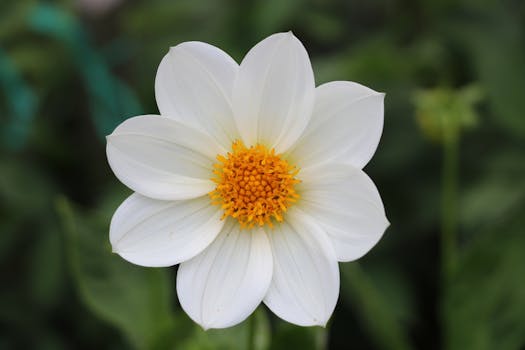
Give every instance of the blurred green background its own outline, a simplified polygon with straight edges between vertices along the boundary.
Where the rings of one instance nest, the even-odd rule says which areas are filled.
[[[251,338],[256,349],[525,349],[525,2],[516,0],[381,0],[361,1],[311,0],[132,1],[120,0],[69,0],[65,1],[5,0],[0,1],[0,342],[0,349],[247,349]],[[125,119],[141,113],[157,113],[153,86],[157,66],[169,47],[188,40],[201,40],[221,47],[239,62],[248,49],[272,32],[292,30],[310,52],[317,84],[333,80],[352,80],[386,93],[384,133],[378,151],[366,169],[380,190],[391,226],[377,246],[359,262],[341,264],[341,291],[337,308],[327,328],[303,328],[284,323],[261,306],[251,320],[229,330],[202,332],[181,310],[175,295],[175,268],[147,269],[131,265],[110,252],[107,229],[113,211],[130,192],[114,178],[106,162],[104,136]]]

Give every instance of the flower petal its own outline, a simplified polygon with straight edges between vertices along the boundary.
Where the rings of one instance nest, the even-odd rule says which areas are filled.
[[[372,180],[361,170],[345,164],[326,164],[321,167],[307,169],[301,172],[303,182],[298,185],[298,191],[301,195],[299,206],[309,215],[314,218],[325,231],[331,239],[339,261],[350,261],[358,259],[368,252],[379,240],[389,225],[380,196]]]
[[[109,163],[113,171],[120,181],[133,190],[148,197],[165,200],[175,200],[193,198],[204,195],[214,188],[213,182],[209,179],[212,174],[212,167],[215,155],[224,153],[224,149],[216,144],[209,136],[180,122],[160,116],[139,116],[127,120],[118,126],[112,134],[107,137],[107,155]]]
[[[202,42],[184,42],[170,49],[161,62],[158,69],[155,82],[155,93],[157,102],[161,115],[177,118],[188,124],[208,132],[208,134],[215,138],[225,147],[230,147],[233,140],[240,138],[233,118],[231,99],[233,83],[239,67],[237,63],[227,54],[218,48]]]
[[[291,159],[296,159],[300,167],[304,168],[308,166],[330,161],[346,162],[358,168],[363,168],[374,154],[379,142],[383,127],[384,95],[359,84],[345,81],[336,81],[319,86],[316,90],[315,106],[311,120],[307,128],[290,153]]]
[[[335,307],[339,292],[339,271],[335,254],[326,233],[308,217],[298,209],[292,208],[287,212],[285,222],[277,225],[272,232],[268,232],[274,259],[274,271],[271,285],[264,300],[265,304],[278,316],[287,321],[302,326],[320,325],[325,326]]]
[[[275,34],[265,39],[252,48],[241,63],[239,72],[234,84],[233,97],[234,116],[245,145],[252,145],[260,141],[270,148],[274,147],[278,153],[284,152],[297,140],[307,125],[311,115],[315,94],[315,83],[312,69],[308,55],[302,44],[292,32]]]
[[[177,276],[177,293],[182,307],[191,318],[205,329],[214,328],[225,328],[238,324],[248,317],[257,307],[265,295],[271,280],[272,272],[272,254],[266,233],[259,229],[248,231],[239,229],[238,223],[234,220],[228,220],[218,237],[205,251],[196,257],[180,265]]]
[[[222,213],[216,206],[212,206],[207,196],[200,197],[195,199],[179,201],[162,201],[151,199],[135,193],[126,199],[118,208],[112,218],[110,228],[110,241],[115,252],[125,259],[135,264],[145,266],[171,266],[192,258],[204,250],[216,237],[224,225],[224,221],[220,220]]]

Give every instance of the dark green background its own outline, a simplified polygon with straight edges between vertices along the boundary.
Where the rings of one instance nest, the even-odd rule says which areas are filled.
[[[525,2],[505,0],[421,1],[395,0],[348,1],[322,0],[124,1],[105,11],[80,5],[85,1],[1,0],[0,13],[0,349],[34,348],[39,349],[245,349],[251,326],[259,349],[525,349]],[[106,162],[104,136],[123,120],[140,113],[157,113],[153,86],[157,65],[170,46],[189,40],[201,40],[220,47],[240,61],[249,48],[271,33],[292,30],[310,52],[317,84],[333,80],[352,80],[386,93],[384,134],[375,157],[365,169],[380,190],[391,225],[378,245],[357,263],[341,264],[341,294],[328,329],[296,327],[281,321],[261,306],[251,321],[224,331],[202,332],[181,310],[175,298],[175,268],[149,269],[133,266],[110,252],[107,229],[113,211],[130,192],[114,178]],[[445,275],[441,245],[443,220],[456,228],[457,257],[454,268]],[[458,158],[447,158],[448,168],[444,169],[443,150],[456,149]],[[450,129],[458,146],[450,148]]]

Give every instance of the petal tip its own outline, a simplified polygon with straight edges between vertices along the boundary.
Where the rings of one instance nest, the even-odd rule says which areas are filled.
[[[383,231],[381,235],[385,233],[384,232],[391,226],[391,223],[385,215],[383,218]]]
[[[121,246],[121,245],[117,244],[119,243],[119,240],[115,241],[111,241],[110,239],[111,251],[114,254],[116,254],[122,257],[123,250]]]
[[[183,49],[189,42],[182,42],[174,46],[170,46],[168,50],[168,54],[172,54],[177,52],[176,51]]]
[[[110,232],[110,242],[109,242],[111,246],[111,252],[116,254],[120,254],[122,251],[119,246],[119,240],[114,238],[111,231]]]
[[[326,328],[331,316],[331,314],[326,318],[314,318],[312,324],[312,326],[323,327],[321,328]]]
[[[287,42],[285,41],[292,42],[296,40],[299,41],[299,40],[294,34],[292,30],[288,30],[290,31],[276,33],[270,36],[271,37],[277,38],[281,40]]]
[[[295,41],[301,43],[301,45],[302,45],[301,41],[296,37],[292,30],[290,30],[285,33],[286,39],[287,39],[291,41]]]

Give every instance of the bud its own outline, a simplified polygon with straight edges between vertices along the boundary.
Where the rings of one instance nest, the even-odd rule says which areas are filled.
[[[479,118],[474,106],[483,99],[483,93],[479,85],[473,84],[457,90],[446,88],[437,88],[417,91],[414,95],[413,103],[414,101],[416,119],[424,135],[430,139],[437,142],[442,142],[451,138],[456,138],[461,130],[467,129],[476,125]]]

